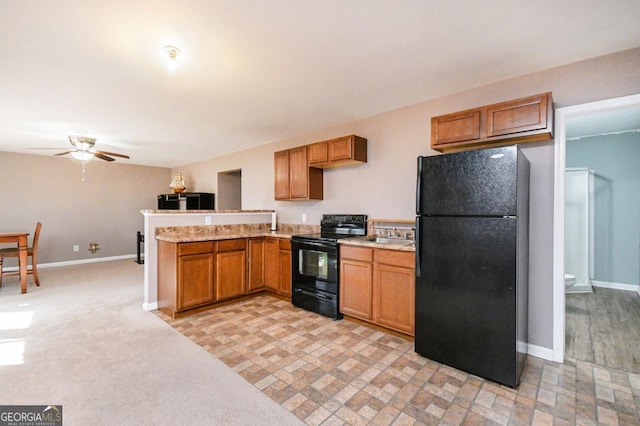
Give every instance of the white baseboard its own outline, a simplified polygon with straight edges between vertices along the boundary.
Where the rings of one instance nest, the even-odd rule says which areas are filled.
[[[53,268],[57,267],[77,265],[82,264],[102,262],[137,258],[137,254],[133,254],[129,255],[123,255],[107,257],[96,258],[86,259],[82,259],[67,261],[56,262],[46,263],[38,263],[38,269]],[[8,267],[3,270],[7,271],[18,271],[18,267],[17,266],[13,267]]]
[[[142,305],[143,310],[148,311],[157,310],[158,308],[158,303],[156,302],[152,303],[148,303],[144,302]]]
[[[536,357],[551,361],[553,360],[553,350],[551,349],[531,344],[528,344],[528,354]]]
[[[640,295],[640,290],[638,285],[634,284],[608,282],[592,280],[592,285],[596,287],[606,288],[619,290],[630,291],[637,291]]]
[[[576,284],[566,289],[565,288],[565,293],[569,294],[572,293],[592,293],[593,291],[592,285],[587,284],[583,284],[579,285],[580,284]]]

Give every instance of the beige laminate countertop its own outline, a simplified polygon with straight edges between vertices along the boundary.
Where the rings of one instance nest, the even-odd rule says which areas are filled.
[[[415,252],[415,245],[413,244],[378,243],[370,240],[371,237],[364,236],[364,237],[347,238],[339,240],[340,244],[355,246],[361,246],[382,249],[397,250],[402,251]]]
[[[252,231],[248,230],[244,231],[239,230],[219,231],[202,231],[192,232],[185,230],[179,230],[177,231],[168,231],[158,234],[155,238],[159,240],[176,243],[226,240],[229,239],[252,238],[269,237],[290,239],[293,235],[301,233],[297,233],[278,231]],[[414,244],[406,245],[407,244],[378,243],[367,239],[370,237],[356,237],[339,240],[340,244],[402,251],[415,252],[415,248]]]
[[[155,239],[164,241],[178,243],[189,242],[212,241],[232,239],[268,237],[285,238],[290,239],[292,235],[291,233],[276,231],[242,231],[232,230],[234,231],[198,232],[188,232],[184,231],[170,232],[166,232],[156,235]]]

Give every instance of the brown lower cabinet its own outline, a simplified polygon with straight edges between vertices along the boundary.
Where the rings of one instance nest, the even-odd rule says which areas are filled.
[[[261,291],[265,289],[265,271],[266,267],[265,258],[265,238],[250,238],[247,245],[248,253],[248,265],[247,288],[247,292],[250,293]]]
[[[359,248],[345,246],[341,247],[340,266],[340,304],[339,309],[341,313],[369,321],[372,320],[372,303],[373,287],[372,280],[373,266],[372,262],[373,258],[373,249],[369,248]]]
[[[415,254],[410,252],[376,249],[374,253],[373,282],[373,321],[378,324],[413,336],[415,328]]]
[[[246,249],[247,239],[218,240],[216,243],[215,287],[216,301],[221,301],[247,294],[246,287],[246,274],[247,264]]]
[[[291,245],[289,240],[281,238],[264,238],[264,268],[265,286],[267,290],[287,297],[291,297]]]
[[[266,238],[264,241],[264,251],[263,255],[264,263],[264,273],[265,287],[270,291],[278,293],[280,277],[279,244],[279,239],[275,238]]]
[[[178,244],[162,241],[158,241],[158,309],[175,318],[175,313],[211,303],[215,301],[215,296],[213,284],[214,280],[214,243],[210,241],[204,242],[182,243]]]
[[[283,296],[291,297],[291,291],[292,287],[291,282],[292,278],[291,273],[292,267],[291,244],[289,240],[285,239],[280,239],[278,248],[279,256],[279,276],[277,293]]]
[[[340,262],[340,311],[344,314],[413,336],[415,328],[415,253],[403,251],[350,246],[342,245],[341,249]]]
[[[266,290],[285,296],[291,296],[291,252],[289,239],[280,238],[244,238],[227,240],[177,243],[158,240],[158,308],[166,314],[174,318],[179,313],[253,293]]]

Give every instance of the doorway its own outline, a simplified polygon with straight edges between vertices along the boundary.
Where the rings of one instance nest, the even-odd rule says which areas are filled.
[[[241,210],[242,206],[242,173],[241,169],[217,173],[218,175],[218,204],[217,209],[222,210]]]
[[[640,95],[630,96],[557,109],[556,117],[555,159],[554,224],[553,304],[553,361],[564,363],[565,353],[566,312],[565,275],[565,219],[566,185],[567,149],[567,139],[572,139],[571,132],[571,124],[581,120],[588,122],[595,122],[589,118],[604,114],[624,113],[632,110],[640,112]],[[638,289],[636,281],[634,288],[637,293]],[[640,240],[640,236],[635,237]]]

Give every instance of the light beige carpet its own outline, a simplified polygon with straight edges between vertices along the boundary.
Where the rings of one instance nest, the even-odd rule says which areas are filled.
[[[295,416],[273,401],[204,350],[151,313],[142,311],[143,267],[130,260],[125,260],[39,270],[41,287],[36,287],[29,276],[28,293],[23,295],[16,277],[6,278],[0,290],[0,405],[19,405],[63,404],[64,425],[293,425],[302,423]]]

